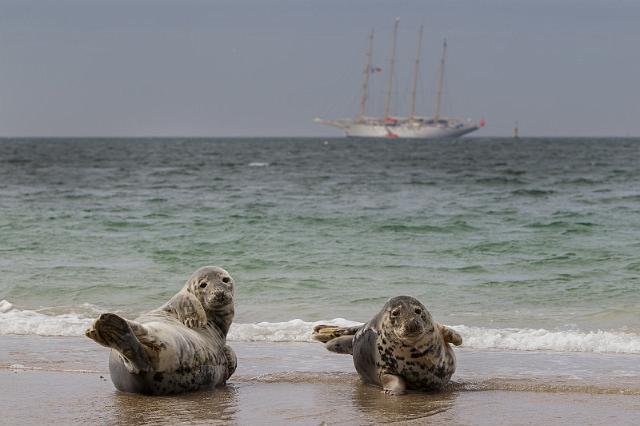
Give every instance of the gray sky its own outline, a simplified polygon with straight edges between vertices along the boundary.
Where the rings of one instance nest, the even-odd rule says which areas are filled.
[[[523,135],[552,136],[640,136],[640,0],[114,0],[0,0],[0,136],[339,136],[339,130],[312,123],[314,116],[330,118],[356,115],[368,32],[375,27],[374,62],[384,70],[373,78],[371,113],[381,112],[393,18],[400,17],[397,90],[394,99],[396,113],[406,114],[419,25],[424,22],[425,32],[419,110],[427,115],[433,113],[436,72],[443,37],[449,44],[446,80],[445,111],[454,116],[486,119],[487,125],[476,136],[510,135],[516,119]]]

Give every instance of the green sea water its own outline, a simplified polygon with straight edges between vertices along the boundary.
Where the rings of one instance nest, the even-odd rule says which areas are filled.
[[[236,320],[243,323],[288,321],[295,318],[311,321],[338,317],[365,322],[392,296],[407,294],[419,298],[441,322],[471,327],[640,331],[640,139],[511,139],[473,138],[450,141],[412,141],[260,138],[248,139],[85,139],[0,139],[0,297],[19,308],[57,315],[73,312],[91,315],[101,308],[133,315],[166,302],[197,267],[212,264],[227,268],[237,281]]]

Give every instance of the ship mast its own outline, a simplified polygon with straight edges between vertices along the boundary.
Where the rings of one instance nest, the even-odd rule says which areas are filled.
[[[413,119],[415,118],[416,106],[416,96],[417,86],[420,64],[420,59],[423,34],[423,25],[420,26],[418,44],[416,58],[414,69],[413,83],[412,92],[411,105],[411,109],[410,118]]]
[[[399,22],[399,18],[395,19],[393,34],[392,45],[392,50],[390,62],[390,68],[387,93],[385,104],[384,118],[386,122],[390,115],[391,98],[392,94],[392,89],[394,73],[397,33]]]
[[[446,58],[447,42],[444,38],[442,55],[440,64],[439,77],[438,87],[436,99],[436,108],[434,117],[434,121],[438,121],[440,117],[441,108],[441,104],[442,94],[444,81],[445,63]]]
[[[362,87],[362,92],[360,100],[360,108],[359,117],[361,121],[365,115],[366,109],[366,103],[368,96],[368,91],[369,81],[370,75],[372,71],[372,52],[374,33],[373,28],[369,36],[369,40],[368,49],[366,55],[367,59],[367,63],[364,72],[364,79]]]

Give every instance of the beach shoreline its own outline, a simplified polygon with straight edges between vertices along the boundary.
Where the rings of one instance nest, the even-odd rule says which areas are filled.
[[[149,397],[118,392],[112,385],[107,368],[107,350],[83,338],[66,337],[0,336],[0,403],[3,424],[29,424],[46,422],[56,424],[94,423],[107,424],[174,424],[183,422],[198,424],[376,424],[384,423],[407,424],[483,424],[634,424],[640,414],[640,387],[635,366],[637,355],[617,355],[457,350],[459,368],[449,389],[437,393],[413,393],[397,397],[384,395],[379,389],[362,384],[354,370],[349,356],[327,353],[320,344],[307,343],[230,342],[239,356],[239,368],[225,387],[175,396]]]

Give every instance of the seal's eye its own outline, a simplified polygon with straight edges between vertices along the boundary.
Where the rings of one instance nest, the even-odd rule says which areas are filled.
[[[199,286],[200,288],[204,288],[209,284],[205,281],[204,281],[200,283]]]
[[[222,278],[223,283],[228,283],[230,281],[228,277],[223,277],[225,278]]]
[[[417,308],[416,308],[414,312],[418,315],[421,315],[422,311],[421,309]]]
[[[393,317],[397,317],[399,315],[400,311],[401,310],[397,309],[393,311],[392,310],[391,314]]]

